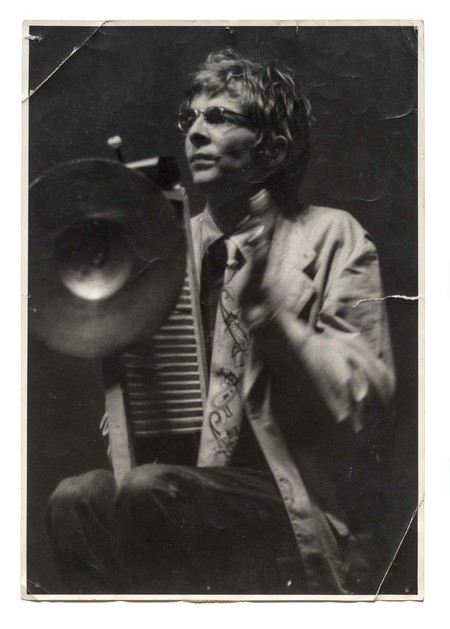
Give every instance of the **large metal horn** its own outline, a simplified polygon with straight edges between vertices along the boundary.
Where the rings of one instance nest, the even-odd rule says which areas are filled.
[[[78,357],[103,357],[111,355],[145,335],[153,334],[168,316],[180,292],[185,272],[186,250],[183,222],[172,204],[148,177],[116,162],[90,159],[65,163],[39,177],[29,188],[29,324],[31,332],[55,350]]]

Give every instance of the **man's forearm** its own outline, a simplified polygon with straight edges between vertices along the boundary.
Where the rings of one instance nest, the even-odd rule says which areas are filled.
[[[324,406],[337,422],[351,420],[355,430],[360,429],[364,420],[363,411],[369,402],[375,398],[385,406],[390,404],[394,386],[394,377],[389,367],[376,357],[357,331],[353,333],[317,332],[309,325],[300,320],[292,313],[282,309],[254,323],[251,329],[259,351],[266,365],[276,377],[282,377],[283,371],[289,371],[291,377],[293,368],[310,389],[309,394],[317,399],[317,404]]]

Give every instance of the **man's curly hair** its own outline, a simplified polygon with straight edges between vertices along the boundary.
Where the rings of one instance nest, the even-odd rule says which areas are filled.
[[[272,62],[264,63],[247,58],[230,48],[211,53],[193,76],[192,85],[185,94],[185,103],[190,103],[196,94],[203,92],[212,97],[224,92],[228,94],[231,100],[236,99],[242,105],[244,113],[249,117],[251,126],[260,134],[254,149],[255,157],[263,158],[270,149],[275,138],[280,135],[287,140],[287,154],[281,170],[276,174],[277,187],[286,187],[284,197],[291,192],[296,193],[306,168],[310,153],[309,130],[311,119],[311,106],[297,83],[293,69]]]

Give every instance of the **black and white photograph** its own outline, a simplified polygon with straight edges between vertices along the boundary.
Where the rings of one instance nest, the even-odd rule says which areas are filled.
[[[23,237],[26,241],[26,408],[23,439],[24,501],[22,598],[35,600],[316,601],[423,600],[423,583],[422,272],[423,220],[422,103],[423,23],[380,21],[374,22],[25,22],[24,85]]]

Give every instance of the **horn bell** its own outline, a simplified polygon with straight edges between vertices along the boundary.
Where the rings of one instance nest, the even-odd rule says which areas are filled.
[[[47,172],[32,183],[29,189],[29,331],[54,350],[77,357],[94,358],[111,356],[145,336],[153,335],[170,314],[180,293],[186,270],[186,245],[184,228],[174,206],[148,177],[119,163],[111,161],[86,159],[65,163]]]

